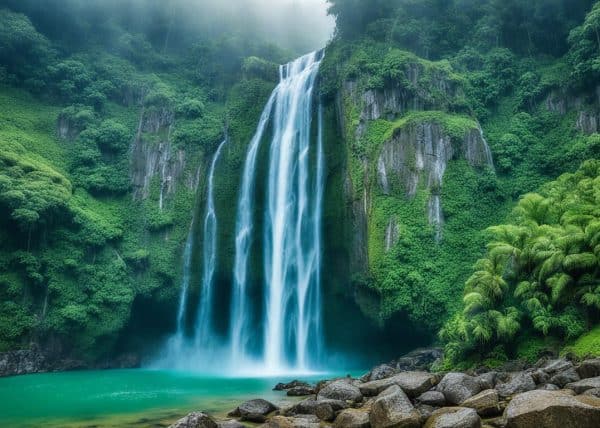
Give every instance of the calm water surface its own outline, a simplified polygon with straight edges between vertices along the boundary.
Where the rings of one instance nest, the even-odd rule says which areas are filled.
[[[218,418],[224,418],[227,412],[236,407],[243,400],[262,397],[282,405],[296,400],[271,390],[277,382],[293,380],[290,378],[220,378],[191,373],[137,369],[129,370],[88,371],[27,375],[0,379],[0,427],[155,427],[166,426],[193,410],[205,411]],[[301,378],[308,381],[315,381],[334,374],[322,374],[318,376],[306,376]]]

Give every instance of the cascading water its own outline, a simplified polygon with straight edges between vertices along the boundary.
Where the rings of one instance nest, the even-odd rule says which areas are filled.
[[[198,315],[195,331],[195,341],[198,346],[206,347],[215,344],[215,335],[213,323],[214,291],[214,275],[217,263],[217,217],[215,209],[214,196],[214,178],[216,165],[220,157],[223,146],[227,143],[225,139],[219,146],[213,158],[209,172],[207,191],[206,212],[204,221],[203,248],[203,272]]]
[[[280,81],[267,104],[247,156],[238,211],[234,281],[234,296],[232,308],[232,348],[234,357],[241,361],[256,361],[266,372],[274,373],[292,370],[306,370],[313,366],[322,344],[320,313],[320,229],[323,192],[324,158],[322,151],[322,121],[319,117],[316,153],[316,171],[311,172],[310,144],[314,85],[322,57],[321,52],[315,52],[280,67]],[[253,337],[248,328],[250,314],[253,304],[247,291],[247,274],[252,226],[253,196],[257,152],[269,120],[272,125],[272,136],[269,153],[268,180],[263,242],[265,286],[263,346],[262,355],[254,355],[247,342]]]
[[[296,371],[308,372],[316,367],[323,348],[321,313],[321,229],[325,174],[323,146],[323,111],[319,104],[316,141],[311,145],[315,82],[323,55],[318,51],[280,67],[280,81],[266,105],[248,149],[243,172],[237,211],[235,234],[235,256],[232,282],[228,337],[224,345],[214,330],[214,278],[217,262],[217,219],[214,202],[214,172],[225,141],[219,147],[214,156],[208,176],[207,204],[203,240],[203,274],[197,319],[192,340],[185,340],[184,328],[192,244],[189,238],[184,255],[186,267],[177,321],[178,352],[169,351],[167,358],[158,365],[169,367],[213,370],[226,368],[228,373],[275,374]],[[261,144],[270,135],[266,183],[258,183],[257,170]],[[249,272],[256,260],[262,260],[264,277],[260,285],[249,283]],[[266,184],[264,216],[256,215],[255,187]],[[258,288],[263,291],[262,302],[253,297]],[[254,257],[252,250],[262,248],[261,257]],[[207,358],[215,361],[216,365],[209,365]],[[256,241],[263,245],[251,245]]]
[[[176,322],[177,330],[168,340],[162,356],[155,362],[154,366],[187,369],[195,369],[201,364],[205,365],[219,347],[217,336],[213,330],[212,301],[213,301],[214,275],[216,269],[217,239],[217,219],[214,201],[214,178],[216,166],[227,140],[224,140],[219,146],[213,157],[208,176],[206,203],[206,212],[203,227],[203,272],[197,318],[194,331],[193,341],[188,340],[186,333],[186,325],[185,321],[188,303],[189,286],[191,282],[194,229],[194,219],[192,223],[184,249],[183,257],[184,261],[182,283]]]

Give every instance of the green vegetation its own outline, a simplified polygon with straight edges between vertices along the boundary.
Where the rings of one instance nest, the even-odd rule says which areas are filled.
[[[0,216],[0,351],[28,347],[33,343],[62,355],[93,362],[126,350],[119,343],[132,340],[132,332],[126,330],[142,319],[150,322],[145,333],[136,334],[128,349],[150,338],[154,330],[169,331],[179,285],[181,252],[196,206],[201,206],[204,173],[209,159],[229,126],[232,141],[231,156],[241,157],[261,108],[277,77],[276,65],[292,55],[256,39],[252,44],[226,26],[218,34],[206,27],[184,28],[185,10],[173,6],[170,29],[155,21],[168,10],[159,4],[146,8],[142,20],[115,11],[109,1],[83,3],[50,1],[41,6],[33,1],[6,2],[9,8],[0,8],[0,209],[7,214]],[[238,181],[236,162],[228,162],[232,172],[220,171],[219,185],[228,189],[219,204],[229,210]],[[156,311],[164,311],[165,317],[156,317]],[[131,1],[132,12],[138,7]]]
[[[344,137],[348,145],[347,174],[352,184],[351,200],[366,202],[368,268],[354,266],[353,290],[368,290],[379,296],[379,305],[370,305],[367,313],[383,322],[400,312],[430,332],[444,326],[440,336],[447,349],[447,365],[471,365],[483,360],[493,366],[516,356],[532,361],[545,349],[558,349],[588,331],[599,321],[594,286],[597,258],[589,242],[565,249],[564,270],[538,272],[545,259],[523,260],[521,267],[513,255],[499,261],[491,254],[501,238],[490,232],[532,223],[510,211],[521,195],[539,191],[555,216],[520,235],[529,252],[554,251],[560,242],[578,239],[582,219],[569,218],[572,206],[561,206],[551,198],[585,198],[581,193],[568,194],[576,184],[593,188],[590,162],[574,173],[585,160],[599,158],[598,137],[576,123],[581,112],[600,113],[600,100],[596,97],[600,48],[600,3],[591,0],[534,2],[489,0],[474,2],[422,0],[394,0],[371,2],[356,0],[330,0],[330,12],[336,16],[338,27],[322,68],[321,93],[333,102],[342,93]],[[382,147],[402,130],[421,123],[438,124],[453,143],[454,157],[446,167],[441,188],[431,188],[422,177],[414,197],[403,188],[390,184],[391,194],[383,194],[377,175]],[[495,171],[472,167],[456,153],[467,132],[480,126],[493,154]],[[435,243],[432,225],[427,221],[428,199],[440,194],[444,221],[442,242]],[[398,239],[391,249],[386,250],[386,231],[395,223]],[[478,290],[477,281],[489,280],[489,290]],[[534,196],[525,196],[515,212],[521,210]],[[567,172],[573,173],[552,184],[545,184]],[[409,158],[404,167],[408,171],[416,170]],[[511,225],[487,229],[502,222]],[[460,304],[465,282],[465,303]],[[488,247],[488,257],[478,262]],[[542,249],[538,240],[551,247]]]

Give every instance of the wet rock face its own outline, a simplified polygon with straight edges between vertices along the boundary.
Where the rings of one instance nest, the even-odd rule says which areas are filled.
[[[44,356],[40,353],[34,350],[20,350],[0,353],[0,377],[36,373],[42,372],[48,370],[48,365]]]
[[[182,177],[186,162],[186,155],[184,151],[173,149],[170,140],[171,129],[174,122],[174,114],[166,109],[155,109],[148,111],[142,111],[138,127],[138,133],[133,144],[131,156],[131,180],[133,187],[133,194],[135,199],[146,199],[149,195],[151,183],[154,177],[158,177],[160,181],[160,187],[159,208],[162,208],[163,198],[175,192],[177,183]],[[190,189],[195,189],[198,181],[196,177],[192,177],[185,181]],[[149,134],[160,137],[158,142],[150,140],[145,136]]]
[[[586,135],[590,135],[596,133],[600,130],[600,111],[581,111],[577,119],[575,128]]]

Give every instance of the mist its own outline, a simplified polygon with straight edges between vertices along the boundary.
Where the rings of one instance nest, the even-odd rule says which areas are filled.
[[[68,29],[76,27],[80,30],[76,34],[80,37],[82,30],[87,31],[90,38],[97,37],[102,28],[115,23],[128,32],[145,33],[155,46],[167,46],[171,49],[185,48],[186,43],[193,43],[196,38],[241,36],[250,43],[269,43],[298,54],[324,47],[334,31],[335,23],[333,18],[327,15],[327,0],[44,0],[0,0],[0,7],[7,5],[11,9],[25,13],[47,34],[57,39],[68,37]]]

